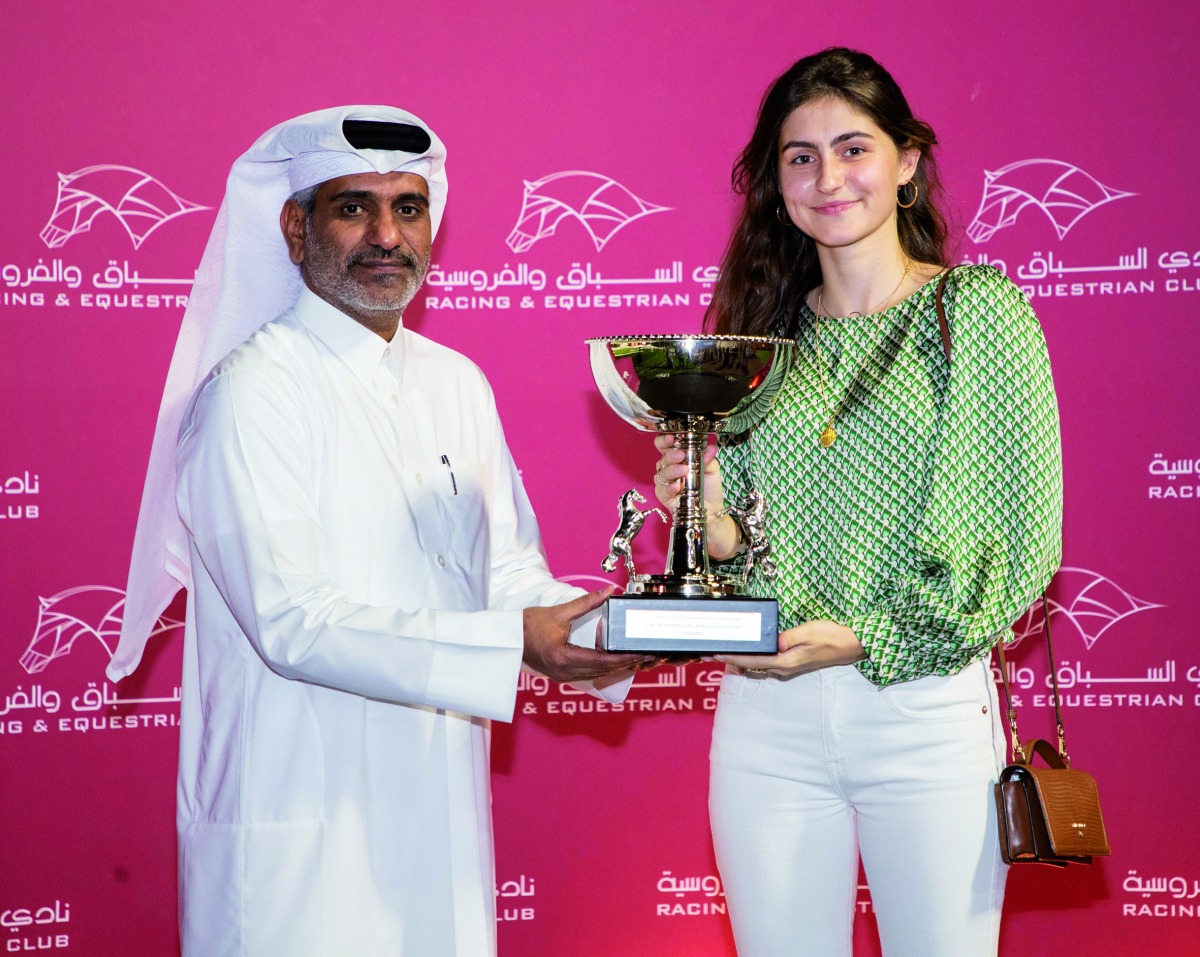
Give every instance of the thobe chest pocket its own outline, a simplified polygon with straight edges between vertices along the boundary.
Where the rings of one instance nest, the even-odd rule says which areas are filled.
[[[445,544],[444,558],[455,563],[458,569],[468,574],[479,567],[479,561],[486,561],[489,538],[489,485],[485,483],[484,466],[479,462],[448,454],[442,454],[430,488],[438,511]]]

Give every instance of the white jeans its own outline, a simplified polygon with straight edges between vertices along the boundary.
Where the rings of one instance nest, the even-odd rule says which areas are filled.
[[[834,667],[788,680],[726,674],[721,685],[712,746],[710,808],[716,853],[740,957],[850,957],[851,939],[860,852],[877,918],[884,957],[995,957],[1007,866],[1000,860],[993,788],[1004,760],[1003,728],[994,684],[985,662],[977,662],[953,677],[928,677],[882,689],[875,688],[852,667]]]

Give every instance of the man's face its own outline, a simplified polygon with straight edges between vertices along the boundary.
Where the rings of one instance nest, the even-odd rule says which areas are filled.
[[[311,217],[291,201],[284,207],[281,223],[293,263],[301,264],[306,283],[316,294],[388,340],[398,327],[402,312],[419,290],[429,263],[431,239],[428,190],[425,179],[413,173],[394,172],[385,174],[365,173],[336,178],[320,185]]]

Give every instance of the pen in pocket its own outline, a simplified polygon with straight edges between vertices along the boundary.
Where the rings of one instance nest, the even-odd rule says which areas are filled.
[[[441,462],[446,466],[452,485],[453,494],[457,496],[458,492],[457,485],[453,470],[449,459],[446,454],[441,454]]]

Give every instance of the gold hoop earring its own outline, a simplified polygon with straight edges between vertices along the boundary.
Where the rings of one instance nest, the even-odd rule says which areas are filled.
[[[918,185],[914,181],[903,184],[898,188],[897,200],[897,204],[900,208],[907,209],[911,208],[916,203],[919,191]],[[912,197],[910,201],[906,203],[901,201],[901,196],[904,186],[912,186]]]
[[[783,210],[781,205],[777,204],[775,208],[775,214],[778,221],[785,226],[794,226],[794,224]]]

